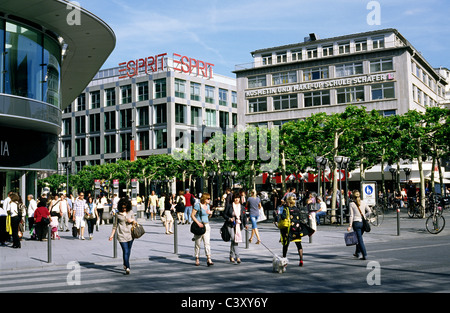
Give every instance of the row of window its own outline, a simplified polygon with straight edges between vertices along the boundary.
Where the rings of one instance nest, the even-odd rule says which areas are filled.
[[[413,97],[414,101],[421,105],[426,107],[429,106],[436,106],[436,101],[430,97],[427,93],[423,91],[415,85],[413,83]]]
[[[101,107],[100,90],[80,94],[74,104],[76,111],[83,111],[87,109],[95,109]],[[218,100],[218,105],[228,106],[230,99],[232,107],[237,108],[237,93],[231,90],[231,97],[229,94],[229,90],[220,88],[219,87]],[[153,90],[154,99],[158,99],[167,97],[167,93],[166,78],[153,80]],[[149,100],[149,81],[136,83],[136,97],[137,101],[144,101]],[[132,85],[119,86],[119,104],[132,103]],[[187,90],[187,81],[175,78],[175,97],[185,99],[188,97]],[[105,97],[105,107],[116,106],[116,87],[104,89]],[[190,100],[201,101],[201,83],[190,82]],[[205,85],[205,102],[214,104],[216,100],[215,93],[215,87],[211,86]],[[73,110],[70,105],[63,113],[69,113]]]
[[[392,82],[384,83],[370,85],[370,99],[366,99],[364,88],[364,86],[348,87],[336,89],[336,99],[337,104],[343,104],[366,101],[372,100],[395,99],[395,90],[393,81]],[[331,105],[330,96],[331,90],[322,90],[318,91],[315,91],[303,93],[304,103],[304,107],[320,106],[325,105]],[[299,108],[299,98],[297,94],[286,94],[288,95],[273,96],[273,110],[279,110]],[[251,113],[268,111],[267,102],[267,97],[248,99],[248,112]]]
[[[351,62],[333,66],[334,70],[334,77],[338,78],[361,74],[364,74],[363,66],[363,62]],[[301,74],[299,76],[303,82],[330,78],[330,67],[326,66],[313,68],[301,70]],[[298,80],[297,75],[297,71],[286,71],[272,74],[272,85],[279,85],[291,83],[296,83]],[[370,61],[369,65],[370,73],[375,73],[393,70],[393,58],[384,58]],[[267,81],[267,75],[259,75],[248,77],[248,88],[254,88],[268,86]]]
[[[112,111],[101,113],[90,114],[89,116],[76,116],[74,120],[75,122],[75,134],[95,133],[101,131],[101,123],[104,123],[104,131],[109,131],[119,129],[133,128],[133,108],[118,110],[118,122],[117,119],[117,111]],[[202,126],[204,121],[206,126],[217,127],[217,111],[213,109],[205,109],[205,118],[202,117],[202,107],[190,106],[190,123],[188,123],[187,116],[187,112],[188,106],[181,104],[175,104],[175,123],[188,124],[196,126]],[[150,120],[150,107],[137,107],[136,126],[149,126],[155,124],[167,123],[167,104],[153,105],[153,124]],[[65,118],[62,120],[63,136],[72,135],[72,118]],[[229,112],[219,111],[219,127],[224,128],[229,125]],[[237,114],[232,112],[232,125],[237,126]],[[103,113],[103,121],[100,120]]]
[[[132,139],[132,135],[130,131],[129,133],[123,133],[119,135],[113,134],[106,134],[102,137],[98,136],[91,136],[88,138],[75,138],[74,154],[72,154],[72,144],[71,140],[62,140],[62,146],[61,157],[65,157],[74,155],[75,156],[98,155],[102,153],[100,145],[100,141],[104,138],[104,149],[103,153],[108,154],[126,152],[130,150],[130,142]],[[135,148],[138,151],[150,149],[150,134],[153,134],[153,149],[162,149],[167,148],[167,129],[157,129],[150,131],[149,130],[137,132],[137,140]],[[116,142],[118,138],[120,142]]]
[[[445,89],[439,84],[437,84],[435,80],[423,69],[417,64],[413,61],[411,63],[411,72],[420,80],[432,90],[440,97],[444,97],[444,95]]]
[[[306,59],[314,59],[319,57],[323,57],[346,54],[353,52],[362,52],[368,50],[368,38],[361,38],[363,39],[349,40],[335,43],[330,43],[317,46],[295,49],[288,51],[281,51],[273,53],[262,54],[261,59],[262,65],[269,65],[277,63],[285,63],[291,61],[300,61]],[[384,36],[371,37],[370,42],[372,45],[372,49],[381,49],[385,47],[385,40]]]

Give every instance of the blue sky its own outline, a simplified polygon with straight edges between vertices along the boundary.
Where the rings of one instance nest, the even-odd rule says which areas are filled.
[[[224,0],[166,0],[162,1],[148,0],[78,0],[81,6],[92,12],[111,26],[117,37],[116,48],[102,68],[116,67],[122,61],[163,53],[171,54],[176,53],[215,64],[215,73],[234,77],[233,71],[236,64],[251,63],[252,59],[250,52],[259,49],[300,42],[310,33],[315,33],[321,38],[325,38],[386,28],[396,28],[427,60],[434,67],[442,66],[450,68],[450,0],[378,0],[380,7],[380,25],[368,25],[366,16],[373,11],[366,8],[370,0]]]

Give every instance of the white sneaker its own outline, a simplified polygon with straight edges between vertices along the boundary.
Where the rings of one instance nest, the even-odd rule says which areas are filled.
[[[85,240],[85,237],[83,236],[82,235],[80,239],[82,240]]]

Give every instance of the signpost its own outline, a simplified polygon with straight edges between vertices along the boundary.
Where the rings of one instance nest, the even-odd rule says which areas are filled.
[[[361,197],[369,206],[375,206],[377,203],[377,193],[376,182],[372,181],[366,181],[361,183],[361,192],[362,190]]]

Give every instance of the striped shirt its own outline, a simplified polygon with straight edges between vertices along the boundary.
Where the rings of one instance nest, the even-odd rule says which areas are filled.
[[[73,206],[74,211],[75,209],[75,216],[82,217],[83,217],[85,213],[85,209],[87,208],[87,204],[85,200],[83,199],[77,198],[74,203]]]

